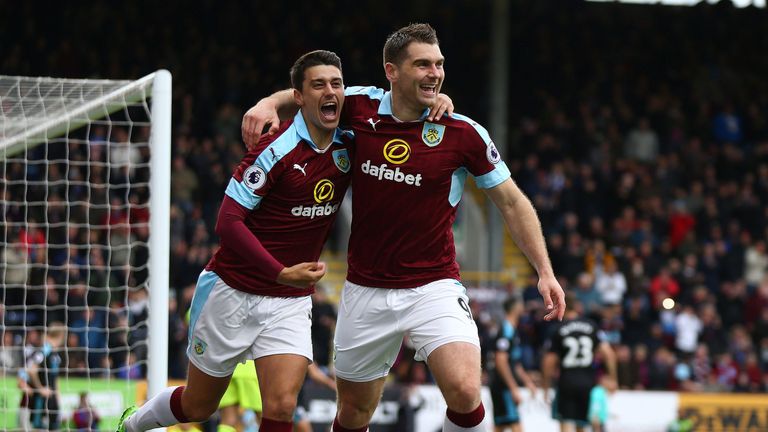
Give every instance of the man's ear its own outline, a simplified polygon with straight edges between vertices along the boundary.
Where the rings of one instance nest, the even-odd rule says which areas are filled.
[[[293,89],[293,95],[295,103],[300,107],[303,107],[303,97],[302,93],[298,90],[297,89]]]
[[[385,74],[388,81],[392,82],[396,82],[397,80],[399,71],[397,66],[394,64],[390,62],[386,62],[384,65],[385,70]]]

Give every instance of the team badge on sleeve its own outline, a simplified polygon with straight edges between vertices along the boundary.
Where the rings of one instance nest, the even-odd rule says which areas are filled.
[[[445,126],[428,122],[425,122],[422,131],[422,139],[425,144],[430,147],[434,147],[441,143],[444,135],[445,130]]]
[[[266,184],[267,177],[266,173],[263,168],[257,165],[252,165],[245,170],[243,174],[243,183],[250,189],[254,191],[258,190]]]
[[[486,152],[488,161],[493,164],[497,164],[501,161],[501,157],[494,143],[492,141],[488,144]]]
[[[339,170],[345,173],[349,172],[351,165],[347,149],[342,149],[340,150],[336,150],[332,153],[335,164]]]

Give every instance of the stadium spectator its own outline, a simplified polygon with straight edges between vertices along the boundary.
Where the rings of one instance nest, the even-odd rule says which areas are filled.
[[[649,120],[646,118],[640,118],[636,128],[630,131],[627,137],[625,145],[624,154],[627,158],[648,164],[655,162],[659,154],[659,140],[655,131],[651,129]]]
[[[676,389],[677,387],[674,381],[675,357],[666,347],[661,347],[655,351],[650,362],[648,370],[648,379],[647,388],[650,390],[655,390]]]
[[[747,248],[745,258],[745,268],[744,279],[752,288],[756,287],[764,281],[768,268],[768,255],[766,252],[766,242],[763,240],[758,240]]]
[[[700,319],[696,315],[693,305],[687,304],[682,306],[681,310],[675,319],[676,339],[675,345],[678,351],[687,357],[693,354],[697,347],[697,343],[699,335],[702,330],[702,324]]]
[[[88,364],[86,358],[86,346],[81,345],[79,336],[77,332],[70,330],[67,336],[65,351],[64,364],[63,366],[68,370],[70,376],[77,376],[84,377],[88,375]]]
[[[44,287],[45,309],[46,320],[49,322],[64,322],[67,317],[67,312],[65,309],[65,302],[62,293],[63,290],[59,287],[53,277],[51,276],[46,278]],[[74,320],[78,318],[81,313],[78,311],[71,311],[71,319]]]
[[[595,285],[596,291],[600,294],[602,306],[613,306],[622,304],[624,295],[627,290],[627,283],[624,274],[619,270],[615,259],[610,259],[605,262],[604,268],[596,270]]]
[[[761,345],[764,340],[768,339],[768,307],[764,307],[760,312],[760,316],[754,324],[752,331],[753,342],[756,347]]]
[[[723,107],[721,112],[714,117],[713,124],[713,131],[715,139],[724,144],[730,143],[735,144],[740,144],[743,138],[743,129],[741,116],[735,113],[735,109],[731,103],[726,103]]]
[[[115,366],[115,377],[120,379],[131,380],[133,381],[138,380],[144,377],[141,365],[135,352],[130,352],[127,358],[127,362],[121,365]]]
[[[632,388],[640,390],[647,389],[649,385],[650,377],[650,365],[648,357],[648,348],[644,345],[640,344],[635,346],[633,354],[632,363],[633,367],[632,368],[633,374],[630,382],[632,383]]]
[[[0,345],[0,370],[10,376],[14,375],[19,368],[23,366],[23,350],[14,341],[14,336],[13,332],[4,329],[2,336],[2,345]]]
[[[3,281],[6,292],[13,290],[17,290],[27,282],[29,273],[29,266],[30,260],[28,255],[25,251],[23,245],[19,243],[12,243],[3,246],[0,258],[5,264],[5,272]],[[7,297],[3,300],[7,302],[10,300],[11,304],[18,305],[14,298],[8,299]],[[13,238],[13,233],[10,237]],[[12,234],[13,229],[10,230]]]
[[[602,293],[597,290],[594,283],[595,279],[591,274],[584,272],[579,275],[576,286],[575,298],[580,302],[584,309],[586,315],[591,315],[598,312],[600,308],[603,304]]]
[[[133,352],[137,355],[139,361],[143,361],[147,358],[148,350],[146,342],[149,335],[148,325],[147,321],[149,313],[149,297],[145,286],[133,289],[129,288],[126,306],[126,316],[128,325],[127,344],[133,348]]]
[[[739,373],[738,365],[733,360],[732,355],[728,352],[724,352],[719,354],[715,363],[713,372],[720,391],[731,391],[736,384]]]
[[[127,363],[128,349],[130,347],[128,336],[130,329],[127,308],[122,305],[119,301],[113,300],[109,306],[107,322],[108,343],[109,353],[108,364],[117,367],[121,367]]]
[[[617,375],[617,386],[621,389],[634,389],[631,351],[627,345],[619,345],[616,349]]]
[[[143,159],[138,146],[132,145],[132,140],[125,128],[119,127],[113,128],[108,150],[111,171],[110,176],[110,183],[114,186],[113,190],[117,193],[124,192],[127,188],[130,181],[136,173],[137,167],[141,163]]]
[[[187,165],[184,159],[180,156],[176,156],[173,160],[173,173],[171,185],[171,193],[174,201],[184,213],[190,213],[193,207],[193,198],[195,198],[199,184],[197,174],[191,169]],[[200,165],[200,173],[205,172],[205,168]]]
[[[669,267],[665,267],[651,280],[650,284],[649,293],[651,297],[651,304],[657,311],[661,309],[663,300],[667,298],[676,298],[680,291],[680,287],[678,283],[671,274]]]
[[[90,404],[87,399],[88,396],[86,392],[82,392],[79,396],[79,403],[72,413],[72,418],[71,420],[75,430],[79,432],[90,432],[99,430],[100,417],[96,411]]]

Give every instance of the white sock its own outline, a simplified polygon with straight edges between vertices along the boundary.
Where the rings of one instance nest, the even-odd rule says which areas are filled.
[[[165,389],[148,401],[125,421],[126,432],[143,432],[147,430],[174,425],[180,422],[173,414],[171,410],[170,400],[173,393],[178,387],[170,387]]]
[[[446,417],[444,421],[443,432],[482,432],[486,430],[483,422],[473,427],[469,428],[465,428],[457,425],[452,422]]]

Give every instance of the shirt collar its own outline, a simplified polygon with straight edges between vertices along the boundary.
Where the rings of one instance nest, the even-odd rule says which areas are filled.
[[[380,103],[377,114],[382,115],[387,115],[397,119],[394,115],[392,109],[392,102],[391,91],[386,91]],[[426,108],[423,112],[421,116],[417,121],[421,121],[425,120],[429,112],[429,108]]]
[[[293,124],[299,137],[316,149],[319,149],[317,145],[313,142],[306,123],[303,117],[301,109],[295,116]],[[343,144],[342,137],[347,132],[337,127],[334,132],[333,141],[334,144]]]

